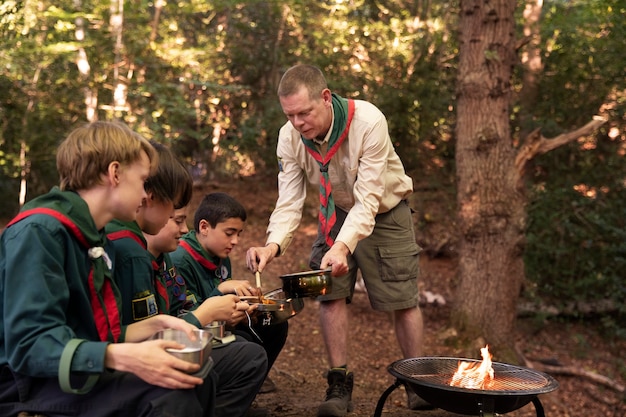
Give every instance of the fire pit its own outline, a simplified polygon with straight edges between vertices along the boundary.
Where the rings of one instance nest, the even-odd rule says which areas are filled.
[[[494,376],[487,388],[479,389],[449,385],[453,376],[459,367],[459,362],[470,362],[481,363],[477,360],[442,357],[422,357],[396,361],[388,367],[388,371],[397,378],[395,383],[387,389],[378,402],[375,416],[380,417],[385,401],[394,389],[404,383],[427,402],[436,407],[450,412],[467,415],[488,416],[507,413],[522,407],[532,401],[535,406],[538,417],[544,417],[543,407],[536,396],[556,390],[558,382],[548,374],[522,367],[495,362],[492,363]]]

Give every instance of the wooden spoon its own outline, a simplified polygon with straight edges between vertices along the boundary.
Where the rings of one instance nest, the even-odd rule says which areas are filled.
[[[261,281],[260,272],[258,271],[256,271],[255,276],[256,280],[256,284],[257,288],[261,289]],[[265,304],[262,292],[261,292],[259,296],[259,300],[261,304]]]

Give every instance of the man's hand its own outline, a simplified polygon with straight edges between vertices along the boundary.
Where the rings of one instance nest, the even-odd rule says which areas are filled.
[[[246,261],[248,269],[252,272],[262,272],[266,265],[278,254],[279,248],[278,244],[274,243],[270,243],[263,247],[253,247],[249,248],[246,254]]]
[[[342,242],[335,242],[329,250],[323,257],[320,266],[321,269],[325,269],[329,267],[332,269],[331,274],[333,276],[339,276],[344,275],[349,271],[347,257],[350,252],[347,246]]]

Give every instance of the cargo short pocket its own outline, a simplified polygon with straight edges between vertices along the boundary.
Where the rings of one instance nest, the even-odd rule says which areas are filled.
[[[419,254],[421,249],[417,244],[413,243],[409,245],[398,245],[394,246],[378,247],[377,252],[380,278],[384,281],[404,281],[417,278],[419,270]]]

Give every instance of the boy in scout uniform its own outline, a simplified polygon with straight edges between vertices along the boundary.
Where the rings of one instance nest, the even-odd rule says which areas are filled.
[[[0,416],[14,416],[22,412],[60,416],[166,416],[213,416],[215,382],[191,376],[200,366],[177,358],[167,352],[168,348],[181,349],[184,345],[164,340],[147,340],[154,332],[173,327],[192,334],[193,326],[175,317],[161,315],[126,326],[121,323],[119,291],[112,279],[114,261],[109,250],[103,227],[114,218],[132,222],[146,195],[143,185],[159,160],[150,143],[121,123],[94,122],[75,129],[59,146],[56,160],[61,183],[48,193],[29,202],[8,225],[0,239],[0,295],[2,302],[0,313]]]
[[[259,295],[261,288],[254,288],[247,280],[233,279],[229,253],[239,242],[239,236],[243,230],[247,216],[246,211],[242,204],[228,194],[217,192],[208,194],[201,201],[194,215],[194,230],[182,236],[179,246],[171,256],[175,266],[186,282],[188,292],[194,295],[195,299],[201,302],[223,294],[234,293],[242,296]],[[251,325],[245,316],[238,320],[231,320],[227,323],[235,333],[263,346],[268,356],[268,372],[273,365],[285,344],[288,334],[288,321],[267,326],[259,322]],[[270,392],[276,389],[273,381],[267,376],[260,392]]]
[[[165,253],[149,249],[146,237],[157,235],[164,227],[168,228],[175,214],[175,208],[185,207],[191,198],[192,180],[186,169],[166,146],[152,142],[159,156],[159,164],[156,172],[145,183],[146,197],[137,214],[136,220],[131,222],[113,221],[107,225],[106,230],[113,247],[116,259],[114,278],[121,288],[124,313],[124,323],[140,322],[158,315],[180,315],[186,321],[200,328],[215,320],[227,320],[233,315],[243,315],[249,305],[234,295],[228,295],[194,307],[193,311],[185,312],[194,304],[187,302],[185,282],[176,272]],[[218,416],[242,416],[246,414],[262,383],[267,367],[267,358],[262,348],[241,338],[235,343],[213,350],[211,354],[214,363],[212,372],[216,373],[219,379],[215,403],[215,411]]]

